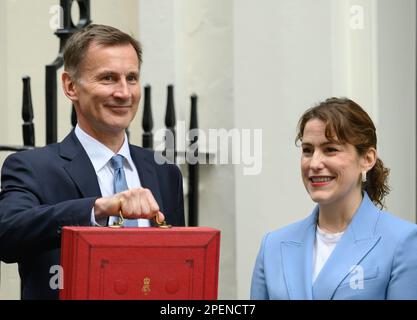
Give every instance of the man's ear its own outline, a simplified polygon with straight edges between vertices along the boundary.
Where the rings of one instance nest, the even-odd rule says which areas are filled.
[[[78,101],[78,96],[74,80],[72,79],[67,71],[64,71],[62,74],[62,84],[65,95],[74,103],[74,102]]]
[[[372,147],[367,150],[363,157],[363,170],[366,170],[367,172],[372,169],[376,162],[377,158],[377,152],[375,148]]]

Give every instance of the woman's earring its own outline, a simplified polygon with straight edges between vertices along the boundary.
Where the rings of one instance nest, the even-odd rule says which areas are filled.
[[[364,184],[367,180],[367,175],[366,177],[367,172],[366,171],[362,171],[362,181]]]

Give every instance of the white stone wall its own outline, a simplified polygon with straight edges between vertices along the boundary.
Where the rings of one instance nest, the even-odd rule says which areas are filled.
[[[189,94],[196,93],[199,97],[199,126],[206,131],[213,128],[238,129],[262,130],[262,170],[259,175],[249,176],[244,174],[245,165],[202,165],[200,173],[200,225],[211,226],[222,230],[219,296],[223,299],[248,299],[252,269],[262,236],[265,232],[281,227],[308,215],[314,205],[305,193],[299,174],[299,150],[294,146],[295,128],[299,117],[306,108],[332,95],[350,97],[362,104],[376,122],[379,136],[379,153],[391,171],[392,192],[387,200],[387,209],[404,218],[415,222],[415,160],[415,68],[415,10],[414,0],[188,0],[93,0],[91,6],[93,22],[113,25],[138,36],[144,47],[144,63],[141,76],[143,84],[151,84],[155,130],[162,128],[166,105],[166,85],[175,84],[175,98],[178,121],[189,121]],[[21,75],[32,75],[32,91],[35,115],[37,145],[44,144],[44,66],[55,58],[59,43],[49,26],[49,8],[59,1],[0,0],[0,45],[0,61],[0,70],[6,75],[0,78],[1,143],[21,144]],[[1,266],[0,298],[18,298],[17,272],[15,266]],[[59,100],[59,139],[69,131],[69,105],[61,93]],[[132,126],[132,142],[141,144],[140,114]],[[37,25],[27,37],[25,30],[31,25]]]

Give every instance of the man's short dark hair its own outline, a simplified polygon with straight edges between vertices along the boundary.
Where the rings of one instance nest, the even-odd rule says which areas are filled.
[[[63,53],[64,61],[64,68],[74,80],[79,78],[79,74],[80,66],[90,45],[93,43],[98,45],[107,46],[113,46],[118,45],[131,44],[136,52],[138,59],[140,69],[142,62],[142,51],[141,44],[131,36],[113,27],[104,25],[91,24],[75,32],[66,42]]]

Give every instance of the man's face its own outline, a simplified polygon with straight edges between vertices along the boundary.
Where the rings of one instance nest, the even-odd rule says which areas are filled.
[[[135,50],[130,44],[110,46],[103,46],[92,43],[88,49],[78,72],[79,76],[73,83],[74,87],[74,94],[72,98],[76,109],[78,123],[81,128],[94,137],[108,136],[122,134],[133,119],[137,111],[139,102],[141,97],[141,92],[139,78],[139,61]]]

